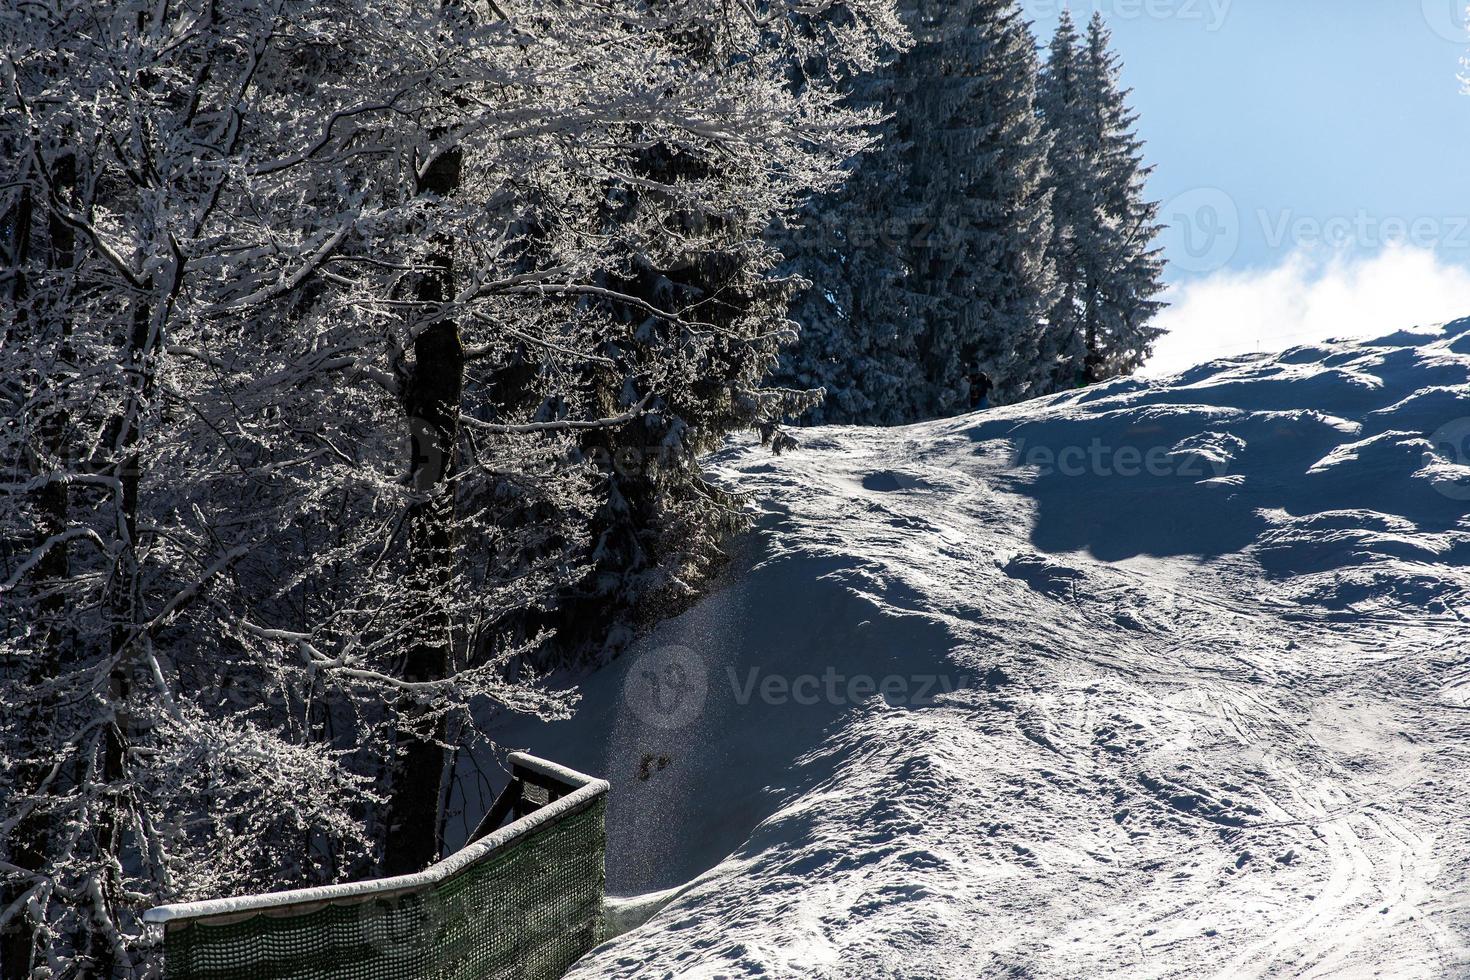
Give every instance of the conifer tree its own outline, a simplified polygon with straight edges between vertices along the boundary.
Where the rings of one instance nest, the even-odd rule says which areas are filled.
[[[970,408],[971,383],[980,370],[991,376],[997,400],[1010,401],[1052,390],[1052,361],[1045,318],[1053,299],[1045,139],[1035,112],[1037,60],[1030,30],[1011,0],[982,0],[972,4],[925,1],[904,12],[916,42],[871,87],[891,121],[882,129],[882,147],[856,161],[856,173],[836,200],[821,202],[827,216],[816,247],[797,248],[793,267],[816,285],[801,298],[795,316],[805,329],[800,343],[784,363],[786,381],[827,388],[827,403],[814,420],[890,424],[962,412]]]
[[[1064,10],[1050,46],[1048,61],[1041,72],[1037,106],[1045,130],[1051,138],[1048,157],[1052,194],[1053,225],[1050,249],[1057,276],[1057,297],[1049,313],[1048,349],[1053,358],[1052,390],[1066,390],[1082,382],[1087,351],[1084,336],[1080,237],[1089,235],[1092,227],[1088,154],[1084,152],[1085,127],[1079,88],[1080,38],[1069,10]]]
[[[970,379],[978,369],[990,375],[997,401],[1013,401],[1044,392],[1046,379],[1042,364],[1046,314],[1053,301],[1054,273],[1047,245],[1051,238],[1050,195],[1045,185],[1047,145],[1035,112],[1037,66],[1034,38],[1012,0],[980,0],[963,11],[946,6],[939,13],[921,12],[926,40],[916,49],[908,76],[911,92],[903,116],[914,129],[909,183],[923,195],[925,230],[911,250],[911,264],[924,298],[925,331],[920,355],[926,384],[920,403],[921,417],[953,414],[969,408]]]
[[[541,652],[542,662],[613,655],[632,638],[636,626],[686,604],[723,559],[719,544],[746,523],[735,499],[703,479],[698,460],[735,431],[753,431],[778,450],[789,444],[780,423],[812,408],[816,393],[767,383],[795,332],[788,313],[800,280],[780,268],[781,254],[765,234],[773,224],[788,221],[803,198],[830,193],[846,176],[841,165],[867,147],[871,114],[843,102],[837,81],[876,65],[875,49],[893,50],[903,40],[896,16],[883,0],[853,0],[825,8],[822,17],[794,8],[781,15],[786,32],[772,33],[764,22],[730,21],[711,7],[708,17],[660,39],[666,58],[682,66],[688,90],[675,85],[669,96],[692,96],[715,84],[732,90],[727,126],[738,133],[752,128],[747,107],[757,106],[789,128],[757,152],[731,152],[730,143],[657,127],[628,127],[633,150],[599,190],[595,224],[610,258],[595,274],[595,288],[578,290],[571,302],[577,317],[596,325],[583,359],[571,367],[538,351],[500,374],[498,398],[520,400],[539,417],[554,418],[578,404],[595,413],[638,411],[627,425],[582,433],[577,453],[601,478],[598,506],[587,522],[576,582],[545,608],[528,609],[520,627],[527,637],[553,625],[559,641]],[[561,375],[550,388],[541,382],[547,368]]]
[[[802,420],[811,424],[901,424],[917,416],[915,399],[924,387],[918,354],[923,325],[905,250],[913,242],[915,201],[907,182],[907,143],[900,137],[898,120],[888,117],[875,131],[879,144],[849,163],[850,177],[843,187],[810,203],[795,226],[782,229],[779,241],[790,271],[806,280],[792,305],[792,316],[799,328],[799,341],[782,353],[779,381],[799,389],[823,389],[824,399]],[[863,82],[851,101],[880,111],[895,98],[895,65],[891,62]]]
[[[1144,185],[1150,170],[1142,161],[1142,143],[1135,134],[1136,116],[1126,105],[1127,91],[1120,87],[1118,58],[1110,49],[1110,33],[1100,15],[1091,20],[1085,41],[1079,39],[1070,18],[1064,15],[1051,49],[1050,61],[1042,76],[1040,114],[1053,143],[1050,155],[1055,223],[1051,249],[1061,283],[1060,296],[1050,315],[1058,363],[1056,387],[1093,383],[1133,372],[1145,361],[1161,331],[1149,323],[1162,305],[1154,299],[1160,290],[1163,260],[1151,243],[1157,232],[1157,204],[1146,199]]]

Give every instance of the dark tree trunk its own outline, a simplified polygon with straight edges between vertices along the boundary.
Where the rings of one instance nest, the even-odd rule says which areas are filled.
[[[14,270],[11,292],[14,319],[5,334],[24,333],[27,329],[27,309],[23,302],[28,298],[28,283],[25,268],[29,255],[33,209],[29,189],[23,189],[13,208],[4,216],[3,232],[7,266]],[[33,941],[31,927],[19,916],[0,936],[0,976],[5,980],[22,980],[30,976]],[[43,852],[39,843],[41,830],[36,821],[30,821],[17,829],[11,839],[19,844],[10,858],[11,863],[32,870],[39,869]],[[21,883],[0,890],[0,908],[6,908],[25,893],[28,884]],[[5,676],[26,671],[22,665],[6,663],[2,667]],[[29,782],[30,772],[20,776],[23,784]],[[29,753],[20,751],[18,757],[27,758]]]
[[[412,638],[404,655],[401,677],[414,683],[449,677],[452,658],[452,624],[448,606],[454,578],[456,507],[453,485],[466,357],[456,320],[444,317],[423,330],[414,342],[414,365],[403,403],[411,439],[410,470],[415,489],[428,496],[409,513],[410,569],[420,598],[413,612]],[[407,695],[398,703],[399,741],[392,770],[383,871],[391,875],[415,872],[438,858],[441,850],[441,788],[446,759],[443,724],[424,717],[424,708]],[[417,299],[436,305],[452,299],[456,290],[452,241],[437,239],[428,260],[430,268],[417,282]],[[453,148],[432,161],[418,191],[448,198],[460,183],[461,152]]]
[[[48,632],[48,649],[52,659],[59,658],[64,629],[59,620],[65,608],[65,597],[55,587],[69,576],[68,551],[64,543],[49,550],[37,567],[37,577],[43,589],[51,585],[54,591],[39,604]],[[62,532],[69,526],[67,485],[57,480],[43,488],[38,502],[42,526],[37,535],[43,539]],[[75,260],[76,237],[74,229],[52,210],[48,222],[48,235],[50,244],[49,267],[60,273],[70,272]],[[68,420],[63,404],[64,392],[58,391],[55,406],[48,408],[48,416],[38,428],[42,444],[40,451],[66,468],[64,441]],[[44,327],[56,331],[56,358],[58,363],[67,364],[72,360],[70,320],[65,292],[70,286],[69,279],[54,286],[59,315]],[[62,196],[70,196],[76,181],[75,158],[69,153],[56,160],[52,178]]]
[[[52,353],[57,364],[71,361],[70,325],[65,306],[69,280],[62,278],[75,263],[76,232],[51,209],[42,253],[46,268],[56,275],[38,299],[48,306],[54,301],[55,313],[32,318],[21,302],[29,297],[30,287],[24,267],[30,253],[33,215],[31,196],[27,189],[5,220],[8,265],[15,270],[13,297],[16,314],[13,327],[40,351],[44,342],[53,342]],[[25,666],[24,675],[29,684],[40,685],[61,673],[67,642],[63,585],[69,574],[68,551],[64,542],[51,547],[36,565],[35,580],[42,594],[36,608],[45,638],[44,655]],[[36,424],[37,439],[29,463],[33,475],[66,468],[64,392],[59,389],[65,382],[55,370],[48,376],[38,373],[27,386],[43,414]],[[34,547],[67,530],[69,501],[66,484],[59,481],[46,484],[35,493],[36,526]],[[0,976],[7,980],[29,976],[35,946],[31,926],[20,916],[0,939]],[[13,831],[12,864],[43,872],[51,832],[43,817],[31,817]],[[76,181],[75,158],[68,152],[53,163],[51,179],[61,197],[70,198]],[[29,886],[23,884],[0,895],[0,907],[7,906]],[[41,768],[22,774],[22,785],[42,778]],[[55,397],[50,405],[42,395],[42,385],[52,385]],[[47,712],[53,709],[38,703],[33,710]]]
[[[125,653],[140,624],[138,541],[142,461],[140,453],[141,413],[148,394],[150,372],[148,344],[153,306],[141,298],[134,307],[132,327],[126,346],[128,366],[127,381],[134,388],[124,403],[114,443],[120,452],[114,469],[121,485],[118,527],[127,536],[118,558],[112,602],[110,652],[115,663],[109,676],[108,699],[113,708],[113,720],[105,727],[101,757],[101,782],[109,789],[96,830],[99,853],[114,860],[102,882],[102,899],[113,922],[120,921],[120,913],[127,900],[117,864],[129,823],[124,811],[129,804],[125,785],[130,721],[128,702],[132,686],[131,658]],[[86,945],[97,977],[111,976],[114,971],[115,951],[109,935],[89,929]]]
[[[1083,379],[1084,385],[1089,386],[1096,384],[1103,380],[1104,366],[1104,359],[1100,349],[1100,335],[1098,327],[1097,300],[1096,291],[1089,289],[1086,306],[1085,341],[1086,350]]]

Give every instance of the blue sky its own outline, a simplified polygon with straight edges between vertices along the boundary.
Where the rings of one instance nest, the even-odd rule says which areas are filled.
[[[1339,308],[1316,317],[1329,323],[1357,307],[1392,307],[1392,293],[1418,290],[1402,309],[1407,319],[1470,314],[1470,106],[1460,78],[1470,42],[1461,0],[1072,0],[1067,4],[1080,22],[1100,9],[1111,26],[1153,165],[1152,195],[1164,203],[1175,307],[1233,282],[1246,291],[1271,283],[1299,294],[1326,286]],[[1043,45],[1049,38],[1064,0],[1022,0]],[[1295,322],[1250,324],[1263,350],[1272,336],[1294,340]],[[1204,336],[1207,327],[1181,321],[1178,308],[1169,327]],[[1302,318],[1289,304],[1277,313],[1261,312],[1256,317]],[[1372,332],[1369,324],[1344,324],[1343,334]]]

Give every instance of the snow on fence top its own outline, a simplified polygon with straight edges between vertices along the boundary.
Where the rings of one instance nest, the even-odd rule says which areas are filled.
[[[345,980],[382,980],[418,977],[453,978],[514,977],[529,980],[556,977],[597,942],[604,892],[606,782],[523,753],[510,755],[512,779],[466,848],[416,874],[338,885],[161,906],[145,913],[145,922],[165,927],[165,971],[169,980],[246,980],[328,976]],[[497,825],[512,814],[518,818],[504,828]]]

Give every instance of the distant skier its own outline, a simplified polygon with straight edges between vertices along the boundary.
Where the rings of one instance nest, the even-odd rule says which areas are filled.
[[[971,412],[990,408],[990,394],[993,388],[993,384],[989,376],[977,364],[972,369],[967,378],[969,386],[969,405]]]

